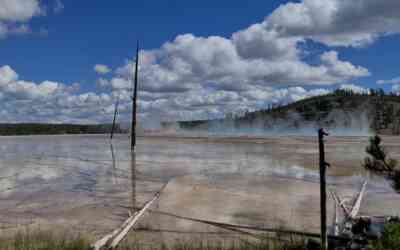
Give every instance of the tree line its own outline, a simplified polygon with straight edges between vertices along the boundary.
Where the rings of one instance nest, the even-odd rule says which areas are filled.
[[[21,124],[0,124],[0,135],[4,136],[9,135],[45,135],[68,134],[106,134],[111,132],[112,124],[94,124],[90,125],[76,124],[52,124],[30,123],[23,123]],[[120,133],[127,132],[120,128],[120,124],[116,124],[115,133]]]

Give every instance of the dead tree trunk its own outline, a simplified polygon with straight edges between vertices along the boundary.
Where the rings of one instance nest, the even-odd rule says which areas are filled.
[[[133,92],[132,111],[132,116],[131,135],[131,150],[134,151],[136,144],[136,123],[137,116],[136,118],[137,112],[137,102],[138,82],[138,73],[139,67],[138,69],[139,61],[139,42],[137,42],[136,59],[135,67],[134,84]]]

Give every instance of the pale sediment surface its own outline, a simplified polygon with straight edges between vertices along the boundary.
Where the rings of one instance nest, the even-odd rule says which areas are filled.
[[[190,217],[229,223],[269,227],[277,227],[310,232],[319,232],[319,198],[318,147],[316,137],[216,138],[140,137],[138,141],[135,164],[131,164],[131,156],[128,137],[122,135],[117,137],[111,146],[108,136],[95,136],[77,135],[73,136],[47,136],[1,137],[0,154],[0,223],[2,231],[11,231],[18,226],[38,225],[60,229],[65,228],[89,233],[96,237],[109,232],[127,218],[129,208],[141,206],[168,182],[159,200],[152,210],[165,212]],[[328,172],[329,189],[335,190],[342,197],[350,199],[357,192],[365,179],[370,180],[361,211],[364,215],[400,215],[400,195],[395,194],[388,182],[381,177],[370,175],[361,169],[361,162],[365,156],[364,149],[368,142],[367,137],[327,137],[326,142],[327,161],[332,165]],[[217,228],[154,213],[142,220],[141,227],[158,231],[203,232],[218,232]],[[384,137],[383,140],[393,158],[400,159],[400,137]],[[328,199],[329,224],[333,217],[333,201]],[[170,237],[169,233],[158,233],[159,240],[163,236]]]

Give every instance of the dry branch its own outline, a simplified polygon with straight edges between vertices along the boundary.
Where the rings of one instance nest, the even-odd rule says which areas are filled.
[[[349,215],[350,218],[353,219],[358,215],[361,205],[362,199],[366,189],[367,181],[365,181],[361,189],[361,190],[358,195],[353,206]]]
[[[305,236],[304,237],[319,238],[320,234],[316,233],[312,233],[300,231],[288,230],[272,228],[257,227],[255,226],[241,225],[225,223],[213,221],[182,216],[167,212],[159,211],[149,210],[150,212],[155,213],[162,215],[169,216],[176,218],[196,222],[206,224],[221,228],[230,230],[233,229],[243,229],[263,232],[272,233],[292,235]],[[334,236],[328,236],[328,238],[335,239],[344,240],[348,240],[348,237]]]
[[[331,191],[331,194],[333,198],[337,205],[339,205],[342,209],[345,215],[348,216],[349,216],[350,211],[349,210],[345,205],[345,201],[340,198],[335,192]]]

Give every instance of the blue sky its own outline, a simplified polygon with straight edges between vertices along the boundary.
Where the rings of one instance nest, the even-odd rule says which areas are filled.
[[[35,121],[54,122],[100,122],[108,120],[117,95],[123,100],[121,113],[129,115],[129,89],[131,85],[131,61],[134,55],[136,40],[140,39],[143,59],[141,65],[141,116],[150,119],[168,120],[181,119],[199,119],[222,116],[227,113],[263,108],[269,103],[286,103],[341,87],[363,91],[367,88],[381,87],[388,91],[400,91],[400,73],[397,68],[400,18],[395,16],[400,10],[400,4],[395,0],[360,0],[359,6],[342,0],[266,1],[135,1],[121,1],[25,0],[0,0],[0,100],[3,122]],[[94,65],[102,65],[106,72],[95,72]],[[378,86],[377,81],[388,82]]]
[[[192,33],[198,36],[204,36],[217,35],[229,37],[233,32],[246,27],[263,19],[265,15],[279,5],[281,1],[254,1],[250,4],[246,2],[218,1],[165,1],[143,0],[139,1],[121,0],[116,5],[113,1],[97,0],[95,5],[89,1],[83,1],[63,0],[64,10],[58,14],[51,13],[48,17],[32,20],[32,29],[37,31],[44,27],[48,32],[47,36],[32,35],[12,37],[1,41],[0,54],[0,65],[8,64],[13,65],[20,75],[35,81],[42,81],[48,79],[69,83],[74,82],[84,82],[83,87],[90,90],[92,83],[96,82],[97,76],[92,69],[95,64],[100,63],[106,64],[114,68],[119,66],[130,56],[134,56],[137,38],[141,40],[143,50],[157,48],[167,41],[173,40],[178,34]],[[46,1],[50,7],[55,2]]]

